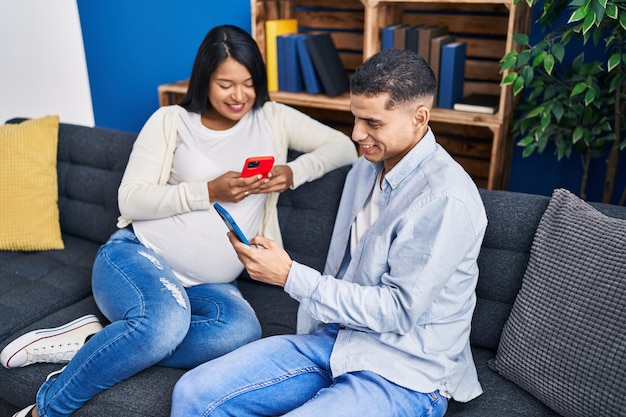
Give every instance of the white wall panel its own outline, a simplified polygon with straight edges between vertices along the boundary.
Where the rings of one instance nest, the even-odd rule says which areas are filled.
[[[78,10],[76,0],[1,0],[0,5],[0,124],[13,117],[39,117],[49,114],[58,114],[63,122],[94,126],[94,117]]]

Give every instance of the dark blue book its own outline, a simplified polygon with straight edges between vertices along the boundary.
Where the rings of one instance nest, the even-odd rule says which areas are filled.
[[[320,80],[316,72],[312,61],[305,43],[305,39],[311,35],[299,34],[294,36],[296,40],[297,48],[297,52],[305,88],[307,93],[312,94],[319,94],[323,92]]]
[[[331,37],[327,32],[322,34],[313,34],[305,39],[305,44],[325,92],[330,97],[336,96],[348,91],[349,87],[349,79],[338,52]]]
[[[277,45],[278,83],[278,88],[280,91],[293,92],[300,92],[304,90],[304,84],[302,78],[302,74],[297,52],[297,45],[295,35],[289,34],[276,37]]]
[[[405,49],[418,53],[419,38],[420,30],[423,26],[421,25],[419,26],[411,26],[406,29],[405,34]]]
[[[455,103],[459,101],[463,98],[463,92],[465,73],[465,68],[467,44],[464,42],[454,42],[441,46],[439,85],[438,106],[441,108],[452,109]]]

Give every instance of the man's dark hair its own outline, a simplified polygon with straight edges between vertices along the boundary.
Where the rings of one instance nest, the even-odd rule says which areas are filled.
[[[257,44],[247,32],[233,25],[221,25],[213,28],[206,35],[197,52],[191,73],[188,90],[180,104],[184,109],[201,114],[204,110],[210,106],[208,95],[210,78],[219,64],[231,57],[247,68],[251,75],[256,95],[254,108],[260,108],[269,98],[265,65]]]
[[[398,104],[413,102],[417,99],[433,99],[436,92],[436,83],[434,73],[427,63],[416,52],[405,50],[391,49],[384,50],[368,58],[355,72],[350,83],[350,92],[355,95],[363,95],[371,97],[389,93],[389,98],[385,108],[392,109]]]

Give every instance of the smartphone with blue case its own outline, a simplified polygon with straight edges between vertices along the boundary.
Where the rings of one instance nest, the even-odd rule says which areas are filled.
[[[250,246],[250,243],[237,224],[228,211],[222,206],[218,203],[213,203],[214,207],[230,231],[234,233],[241,242],[249,246]]]

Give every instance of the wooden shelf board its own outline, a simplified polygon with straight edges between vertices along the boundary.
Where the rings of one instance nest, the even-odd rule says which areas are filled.
[[[336,97],[329,97],[322,94],[312,95],[304,93],[291,93],[278,91],[269,93],[272,100],[295,106],[311,107],[350,112],[350,103],[349,94],[346,93]],[[492,115],[488,115],[477,113],[435,108],[431,113],[431,120],[437,122],[489,127],[490,128],[499,126],[503,123],[499,114]]]

